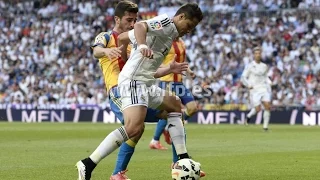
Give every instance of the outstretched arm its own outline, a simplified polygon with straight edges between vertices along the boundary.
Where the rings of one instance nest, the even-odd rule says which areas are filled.
[[[128,58],[127,51],[128,46],[130,42],[130,38],[129,37],[128,32],[123,32],[125,33],[121,33],[118,37],[118,46],[122,47],[121,56],[122,60],[126,62]]]
[[[188,63],[184,62],[183,63],[179,63],[174,60],[168,65],[166,66],[160,66],[157,70],[157,71],[154,76],[155,78],[159,78],[172,73],[179,74],[183,74],[184,76],[183,72],[186,71],[187,71],[188,67]]]

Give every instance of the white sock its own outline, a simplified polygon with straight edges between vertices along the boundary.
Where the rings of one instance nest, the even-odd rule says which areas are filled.
[[[176,112],[174,113],[168,113],[168,117],[167,119],[168,123],[167,124],[167,128],[169,132],[171,138],[176,150],[177,155],[183,154],[187,153],[185,142],[185,133],[181,118],[182,114],[180,113],[176,113]]]
[[[160,141],[152,139],[151,143],[156,143]]]
[[[250,118],[254,115],[256,114],[256,109],[254,108],[252,108],[248,114],[247,117]]]
[[[263,116],[263,128],[268,128],[268,126],[270,118],[270,111],[269,110],[265,110]]]
[[[119,147],[124,142],[128,140],[128,136],[126,132],[124,127],[123,126],[111,132],[100,144],[93,153],[89,156],[92,161],[97,164],[104,158],[110,154]]]

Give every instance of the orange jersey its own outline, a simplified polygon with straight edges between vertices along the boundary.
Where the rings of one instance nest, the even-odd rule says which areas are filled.
[[[162,64],[164,65],[168,65],[173,59],[176,53],[176,57],[175,61],[181,63],[185,61],[186,57],[186,50],[184,42],[180,39],[176,41],[173,41],[171,48],[168,54],[165,58]],[[160,78],[161,81],[172,82],[182,82],[182,75],[180,74],[174,74],[172,73]]]
[[[105,84],[107,91],[109,91],[112,87],[116,86],[118,82],[118,78],[119,74],[123,67],[125,63],[121,58],[114,58],[110,60],[108,57],[101,57],[103,58],[99,58],[100,65],[103,73]],[[117,42],[118,33],[113,31],[111,32],[103,32],[96,36],[94,43],[92,47],[99,46],[103,47],[104,48],[111,48],[118,47]],[[131,48],[130,44],[126,52],[130,52]]]

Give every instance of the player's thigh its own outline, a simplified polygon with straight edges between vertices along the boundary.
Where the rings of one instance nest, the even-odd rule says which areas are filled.
[[[256,108],[257,107],[261,105],[261,101],[262,95],[260,92],[250,92],[250,101],[252,106]]]
[[[149,102],[149,98],[147,93],[145,84],[141,83],[140,84],[136,81],[128,81],[130,82],[125,82],[119,85],[118,88],[121,98],[121,105],[124,119],[125,127],[129,136],[135,134],[133,135],[137,135],[137,131],[141,132],[142,129],[143,131],[145,116],[146,118],[148,104]]]
[[[131,105],[133,106],[129,106],[124,109],[123,108],[123,112],[124,122],[125,128],[129,137],[130,138],[136,136],[138,136],[143,132],[144,128],[144,122],[147,112],[147,107],[142,105]]]
[[[164,110],[169,113],[172,112],[181,112],[181,102],[180,98],[173,94],[172,92],[166,91],[160,88],[158,88],[158,91],[161,91],[162,97],[155,97],[154,96],[153,101],[156,100],[156,103],[154,107],[157,107],[157,109]],[[157,99],[158,98],[162,100],[160,101],[155,99]]]

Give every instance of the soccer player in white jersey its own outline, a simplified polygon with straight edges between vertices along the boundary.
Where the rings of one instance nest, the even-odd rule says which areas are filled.
[[[133,47],[130,57],[124,67],[118,78],[119,89],[122,99],[121,99],[124,118],[125,122],[125,126],[120,128],[117,132],[119,135],[117,140],[121,142],[137,134],[144,129],[144,122],[147,108],[155,108],[167,111],[168,128],[172,141],[176,148],[179,159],[189,158],[185,144],[185,134],[181,118],[181,102],[179,98],[171,93],[162,89],[156,85],[156,78],[163,74],[166,69],[158,69],[171,48],[173,40],[186,34],[192,31],[203,18],[202,12],[197,4],[193,3],[187,3],[180,7],[172,20],[165,14],[153,18],[148,20],[136,23],[133,30],[129,31],[128,33],[124,33],[119,36],[119,45],[126,47],[129,42],[133,43]],[[122,58],[127,59],[126,55],[123,51]]]
[[[271,85],[270,87],[271,82],[268,76],[267,75],[268,71],[268,67],[265,63],[261,62],[261,51],[260,47],[257,47],[253,49],[254,55],[254,61],[253,61],[249,64],[248,64],[243,72],[241,79],[242,83],[250,90],[250,102],[253,107],[248,114],[246,120],[246,124],[249,122],[251,117],[260,111],[261,111],[261,103],[264,107],[263,122],[263,128],[266,132],[268,130],[268,126],[270,118],[270,114],[271,90]]]
[[[155,79],[167,73],[170,68],[165,67],[159,68],[164,58],[167,54],[171,46],[173,40],[186,34],[192,31],[198,23],[202,20],[203,16],[201,11],[197,4],[193,3],[187,3],[179,8],[172,20],[167,15],[158,16],[149,20],[136,23],[133,30],[128,33],[123,33],[118,36],[118,45],[120,48],[125,41],[127,44],[123,46],[122,55],[123,60],[127,60],[126,45],[133,41],[133,47],[130,57],[119,75],[118,82],[118,89],[120,93],[123,113],[125,125],[113,131],[105,138],[101,144],[105,152],[102,157],[99,151],[92,154],[93,158],[100,160],[110,154],[120,146],[124,142],[131,138],[141,134],[144,130],[144,121],[148,107],[168,111],[168,129],[177,153],[180,159],[185,158],[189,158],[185,144],[185,137],[183,125],[181,119],[181,102],[179,98],[163,90],[155,85]]]

